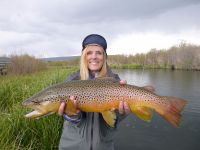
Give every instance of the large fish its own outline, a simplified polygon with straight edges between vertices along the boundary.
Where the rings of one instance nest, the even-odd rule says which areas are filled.
[[[85,112],[97,112],[101,113],[105,121],[112,127],[114,127],[116,119],[116,114],[114,110],[118,108],[120,101],[126,101],[128,104],[132,112],[136,114],[139,118],[146,121],[150,121],[152,117],[152,110],[156,111],[159,114],[170,123],[178,128],[181,118],[181,113],[186,103],[186,101],[180,98],[164,96],[160,96],[154,93],[154,89],[149,86],[143,87],[139,87],[131,85],[120,85],[119,81],[112,78],[97,78],[93,80],[87,80],[71,81],[51,86],[23,102],[24,106],[35,110],[26,115],[26,117],[31,118],[38,118],[42,116],[57,112],[62,101],[66,101],[67,105],[65,109],[65,113],[69,115],[76,115],[76,110],[73,103],[69,98],[71,96],[75,96],[77,103],[77,108]]]

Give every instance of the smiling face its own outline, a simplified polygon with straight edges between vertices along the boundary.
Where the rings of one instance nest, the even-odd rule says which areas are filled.
[[[99,72],[101,69],[104,63],[104,51],[102,47],[97,45],[88,45],[87,48],[87,52],[86,57],[88,69],[92,72],[91,73]]]

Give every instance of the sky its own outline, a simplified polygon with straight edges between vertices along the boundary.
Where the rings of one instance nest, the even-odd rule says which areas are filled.
[[[0,0],[0,56],[5,56],[27,54],[40,58],[47,57],[76,56],[81,55],[82,45],[82,41],[88,34],[100,34],[106,38],[108,45],[107,51],[108,55],[118,54],[133,55],[137,53],[145,53],[154,48],[159,49],[167,49],[182,42],[200,45],[200,0],[116,0],[34,0]]]

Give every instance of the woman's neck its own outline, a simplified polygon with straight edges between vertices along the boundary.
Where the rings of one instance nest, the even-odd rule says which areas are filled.
[[[89,71],[90,76],[93,76],[95,78],[99,76],[99,72],[97,71]]]

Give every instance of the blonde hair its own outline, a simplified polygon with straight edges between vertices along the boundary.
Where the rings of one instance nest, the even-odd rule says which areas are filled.
[[[88,80],[89,78],[89,71],[88,67],[87,58],[88,47],[86,47],[82,52],[82,54],[80,60],[80,76],[81,80]],[[103,51],[103,56],[104,62],[102,67],[100,71],[99,72],[98,77],[106,77],[107,75],[107,57],[105,51]]]

